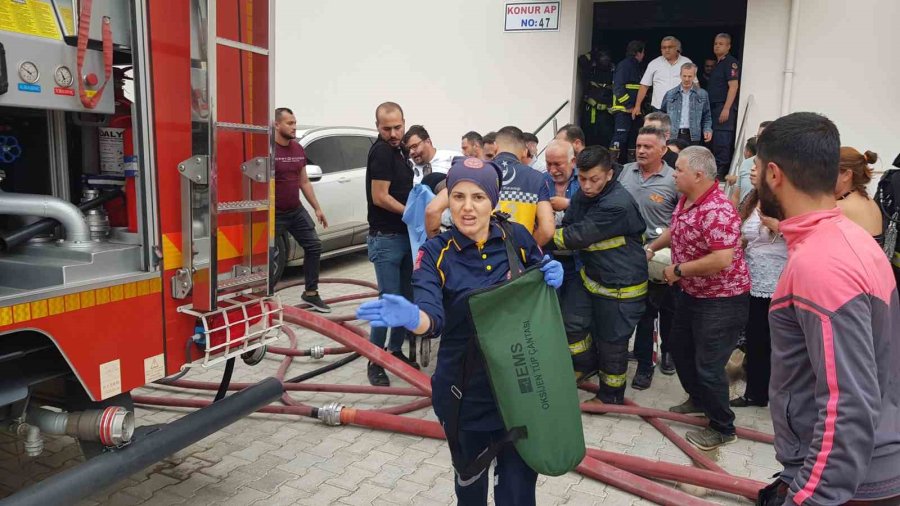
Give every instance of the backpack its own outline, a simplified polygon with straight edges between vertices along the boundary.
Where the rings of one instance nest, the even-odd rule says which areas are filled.
[[[879,181],[874,199],[880,205],[884,222],[884,251],[891,258],[898,247],[897,241],[898,227],[900,223],[900,154],[894,161],[895,168],[890,169],[884,173]]]

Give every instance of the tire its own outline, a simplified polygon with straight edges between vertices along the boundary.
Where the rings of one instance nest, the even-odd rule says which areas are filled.
[[[273,288],[280,280],[284,273],[288,259],[289,250],[286,236],[282,234],[277,237],[275,241],[275,247],[271,264],[271,274],[270,281]]]

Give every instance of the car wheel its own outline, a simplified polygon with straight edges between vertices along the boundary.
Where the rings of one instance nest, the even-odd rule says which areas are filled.
[[[288,245],[285,235],[279,235],[275,241],[275,247],[271,264],[271,282],[273,287],[282,278],[288,259]]]

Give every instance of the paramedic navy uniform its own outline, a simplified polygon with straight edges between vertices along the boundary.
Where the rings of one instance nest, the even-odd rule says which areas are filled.
[[[729,53],[717,62],[708,80],[708,92],[712,115],[713,127],[713,148],[720,180],[724,180],[724,176],[727,175],[728,167],[731,162],[737,117],[737,97],[732,105],[728,121],[722,125],[718,120],[726,101],[729,81],[740,81],[740,68],[738,60]]]
[[[436,368],[432,381],[434,410],[443,425],[453,407],[451,388],[458,381],[470,338],[474,340],[475,332],[469,316],[467,295],[474,290],[494,286],[507,280],[509,271],[507,252],[504,241],[505,234],[496,220],[492,218],[487,241],[481,245],[459,232],[455,227],[427,241],[420,249],[414,264],[413,283],[415,304],[430,317],[433,326],[431,335],[441,335]],[[463,391],[459,423],[459,439],[464,461],[471,461],[494,440],[502,439],[505,429],[484,368],[477,367],[465,386],[456,386]],[[525,464],[512,445],[508,445],[497,455],[495,496],[496,504],[534,504],[533,492],[537,474]],[[541,264],[542,254],[529,232],[520,224],[509,222],[516,248],[524,267]],[[462,484],[457,475],[455,485],[460,504],[486,504],[488,481],[487,471]]]

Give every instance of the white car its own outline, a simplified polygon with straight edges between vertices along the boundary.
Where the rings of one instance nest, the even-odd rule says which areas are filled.
[[[322,258],[328,258],[365,249],[368,232],[366,191],[365,186],[368,152],[379,135],[375,129],[351,127],[320,127],[298,126],[297,139],[306,152],[308,163],[306,170],[329,226],[326,230],[317,223],[317,229],[323,248]],[[303,265],[303,250],[286,231],[276,238],[276,247],[273,276],[276,281],[280,279],[286,265]],[[315,220],[312,208],[303,198],[303,204]]]

